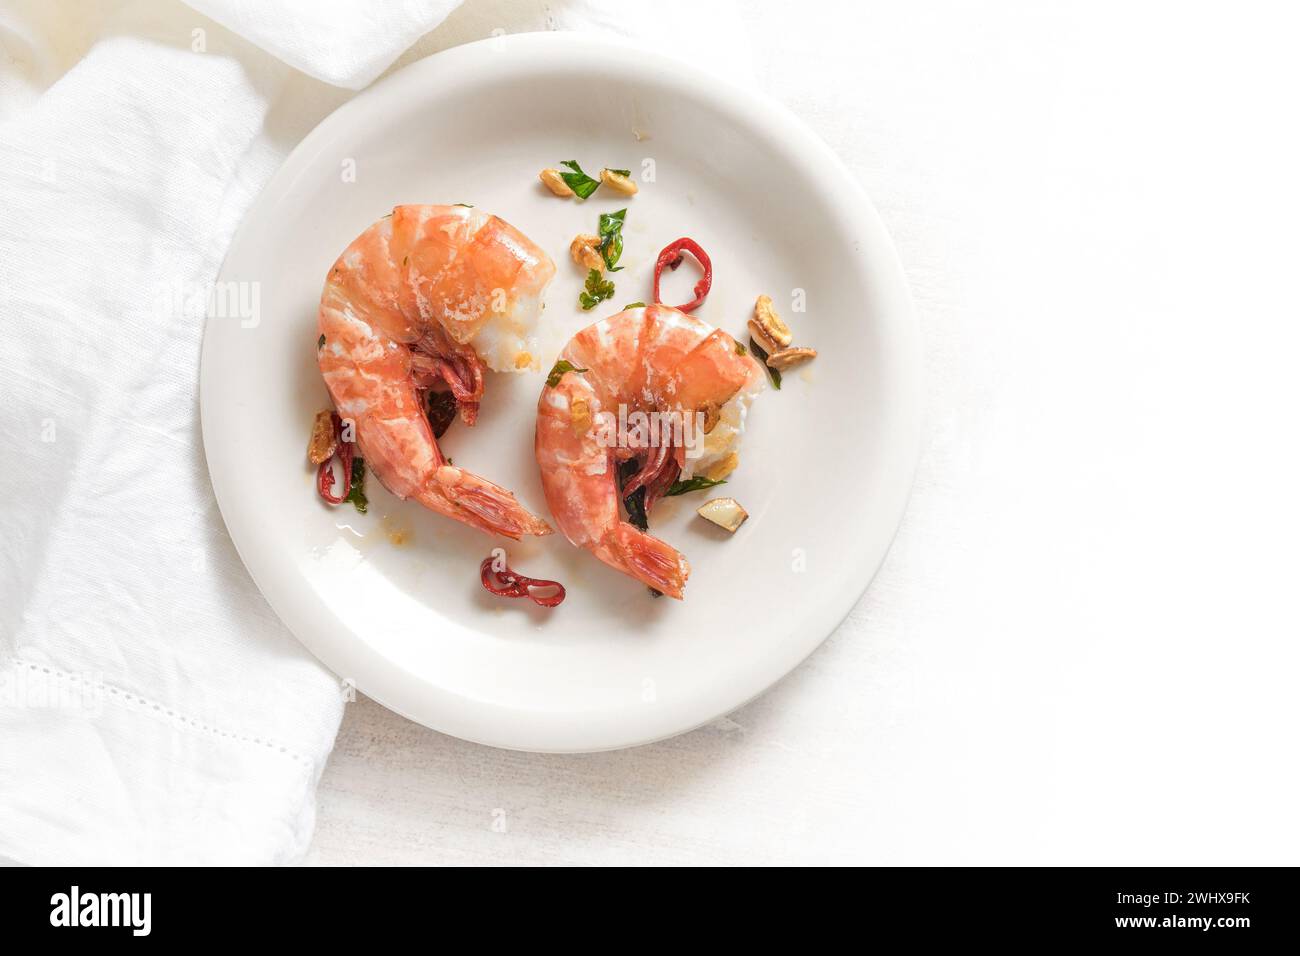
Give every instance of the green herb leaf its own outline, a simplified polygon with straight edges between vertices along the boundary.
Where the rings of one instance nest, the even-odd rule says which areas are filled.
[[[588,198],[600,185],[599,181],[588,176],[581,168],[576,161],[563,161],[561,165],[569,168],[573,172],[561,172],[560,175],[562,179],[577,196],[582,199]]]
[[[607,272],[621,271],[621,267],[617,266],[623,247],[623,239],[621,233],[626,213],[626,208],[613,213],[604,213],[600,216],[598,226],[598,233],[601,239],[598,249],[606,264]]]
[[[326,336],[323,334],[321,334],[318,339],[318,351],[323,348],[326,343]]]
[[[355,456],[352,461],[351,476],[351,488],[349,494],[345,500],[351,502],[358,512],[363,514],[367,512],[368,500],[364,492],[365,466],[364,460],[360,456]]]
[[[726,483],[725,479],[713,480],[703,476],[697,476],[684,481],[675,480],[664,494],[668,496],[676,496],[709,488]]]
[[[736,340],[735,345],[736,354],[742,356],[747,354],[747,350],[744,344]]]
[[[579,373],[584,373],[589,370],[585,368],[578,368],[571,363],[564,359],[560,359],[555,364],[548,375],[546,381],[547,386],[553,388],[557,386],[564,374],[570,372]]]
[[[619,169],[607,168],[609,172],[614,173],[620,175],[624,177],[631,177],[631,169]]]
[[[615,290],[614,282],[602,278],[599,270],[593,269],[589,271],[585,286],[585,291],[579,294],[579,301],[583,311],[589,311],[602,301],[612,298]]]
[[[621,499],[628,516],[627,520],[642,531],[648,531],[648,516],[645,506],[645,486]],[[626,481],[635,475],[640,467],[639,463],[633,458],[620,463],[618,467],[617,476],[620,494]]]
[[[457,414],[457,404],[454,394],[449,391],[428,391],[426,399],[426,414],[435,437],[440,439],[455,419]]]
[[[623,311],[625,311],[634,308],[646,308],[646,303],[639,301],[630,303],[623,307]]]
[[[755,340],[751,337],[749,346],[755,357],[763,366],[767,371],[771,379],[775,389],[780,390],[781,386],[781,375],[780,371],[767,365],[766,361],[768,354],[757,344]]]
[[[453,205],[461,207],[470,208],[474,208],[474,204],[468,203],[457,203]]]

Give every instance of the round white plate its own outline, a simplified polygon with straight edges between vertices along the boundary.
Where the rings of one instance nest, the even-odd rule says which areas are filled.
[[[550,33],[507,36],[455,48],[406,67],[336,110],[297,147],[252,207],[229,249],[205,332],[201,377],[202,426],[212,483],[229,531],[254,580],[288,628],[337,674],[392,709],[439,731],[495,746],[542,751],[584,751],[631,746],[686,731],[742,705],[788,673],[837,626],[867,586],[889,547],[906,502],[919,443],[919,344],[909,296],[891,241],[854,179],[825,145],[779,105],[676,61],[601,39]],[[732,538],[693,515],[707,493],[666,499],[652,516],[652,530],[686,553],[693,570],[683,603],[658,597],[554,535],[517,544],[484,535],[389,495],[371,478],[369,514],[319,501],[304,450],[315,411],[330,406],[315,362],[317,302],[326,270],[355,235],[398,203],[470,203],[507,219],[550,252],[559,272],[547,295],[545,371],[570,334],[628,302],[651,299],[651,267],[659,249],[680,236],[692,236],[712,255],[713,291],[696,315],[741,337],[757,294],[770,294],[802,343],[820,349],[817,360],[757,397],[737,471],[723,490],[746,506],[751,517]],[[545,372],[490,376],[478,426],[454,425],[441,444],[457,464],[511,488],[532,511],[547,515],[533,456],[534,414]],[[595,231],[598,213],[627,207],[624,255],[614,300],[586,314],[576,304],[583,277],[566,252],[574,234]],[[563,581],[570,596],[555,611],[491,596],[479,585],[479,561],[501,544],[522,573]],[[537,171],[572,158],[589,172],[628,167],[640,181],[640,194],[623,200],[602,189],[586,202],[553,198],[538,182]],[[664,298],[685,301],[696,275],[689,264],[672,277]]]

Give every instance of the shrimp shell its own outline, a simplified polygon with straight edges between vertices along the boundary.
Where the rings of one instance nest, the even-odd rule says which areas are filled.
[[[398,498],[414,498],[428,508],[487,532],[515,538],[552,533],[548,524],[525,509],[508,490],[448,462],[439,449],[424,410],[425,395],[430,388],[448,388],[454,395],[459,415],[468,426],[474,423],[484,387],[484,369],[516,371],[537,366],[534,330],[541,308],[541,297],[556,268],[545,252],[505,221],[463,206],[403,205],[369,227],[351,243],[331,268],[322,292],[319,314],[318,364],[341,418],[354,422],[356,443],[375,477]]]
[[[711,406],[716,409],[741,395],[746,403],[764,384],[763,370],[729,335],[688,314],[664,305],[630,309],[584,328],[571,339],[559,357],[584,372],[566,372],[554,387],[545,387],[539,400],[535,448],[545,496],[556,525],[573,545],[589,550],[605,563],[667,595],[681,599],[690,568],[686,558],[668,544],[622,519],[620,497],[639,487],[645,487],[647,512],[682,470],[686,453],[682,444],[622,447],[601,424],[624,412],[671,412],[691,417]],[[637,473],[620,490],[617,472],[620,461],[637,460]]]

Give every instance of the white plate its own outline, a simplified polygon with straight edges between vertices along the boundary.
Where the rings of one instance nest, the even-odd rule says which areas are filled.
[[[243,220],[222,268],[219,289],[243,292],[242,303],[218,297],[206,327],[201,372],[202,425],[212,484],[231,535],[254,580],[287,626],[335,672],[387,706],[434,729],[482,743],[526,750],[579,751],[632,746],[688,730],[744,704],[790,671],[837,626],[869,583],[892,539],[909,491],[919,440],[919,346],[910,300],[890,239],[856,182],[826,146],[780,106],[673,60],[602,40],[553,33],[505,36],[449,50],[408,66],[336,110],[297,147]],[[712,256],[716,280],[699,317],[741,336],[757,293],[770,294],[803,343],[820,349],[818,360],[759,396],[751,412],[740,469],[725,488],[752,516],[732,539],[692,515],[705,494],[666,500],[652,516],[652,530],[685,552],[693,568],[684,603],[659,598],[554,535],[511,546],[393,497],[369,481],[370,514],[321,504],[304,451],[313,414],[329,403],[315,363],[317,303],[326,269],[359,232],[398,203],[472,203],[513,223],[549,251],[559,267],[543,319],[550,340],[544,370],[570,334],[627,302],[650,299],[650,272],[657,250],[680,236],[693,236]],[[535,405],[545,374],[491,375],[478,426],[454,426],[442,443],[459,464],[511,488],[535,512],[547,514],[532,452]],[[576,232],[593,232],[599,212],[627,207],[626,246],[614,301],[588,315],[575,304],[582,277],[566,251]],[[565,160],[655,174],[630,201],[600,191],[585,203],[555,199],[541,188],[536,172]],[[488,595],[478,583],[478,562],[501,543],[517,570],[566,583],[570,597],[554,612]],[[674,275],[665,299],[685,301],[695,277],[689,266]],[[796,289],[805,292],[806,312],[792,310]],[[388,531],[404,532],[407,544],[392,545]]]

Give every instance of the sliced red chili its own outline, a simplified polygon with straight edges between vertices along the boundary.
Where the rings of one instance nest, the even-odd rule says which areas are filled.
[[[712,265],[707,253],[692,239],[684,237],[671,243],[660,252],[655,264],[653,284],[653,295],[655,304],[663,304],[660,291],[661,276],[664,269],[675,270],[683,261],[683,252],[689,252],[699,263],[703,272],[702,278],[696,283],[694,289],[695,299],[686,304],[673,307],[684,312],[692,312],[701,305],[710,291],[712,279]]]
[[[543,579],[535,579],[519,574],[505,565],[500,571],[494,568],[495,556],[489,555],[482,563],[480,569],[481,581],[485,589],[496,595],[513,598],[526,597],[542,607],[553,608],[563,602],[566,596],[566,590],[559,582]],[[536,590],[543,590],[554,589],[551,594],[536,594]]]
[[[342,423],[339,415],[335,412],[332,417],[336,441],[336,449],[333,456],[320,464],[318,471],[318,492],[321,498],[333,505],[341,504],[347,499],[351,491],[353,458],[355,454],[355,443],[344,441],[342,437]],[[335,496],[332,491],[335,481],[333,466],[336,458],[340,465],[342,476],[343,487],[341,496]]]

